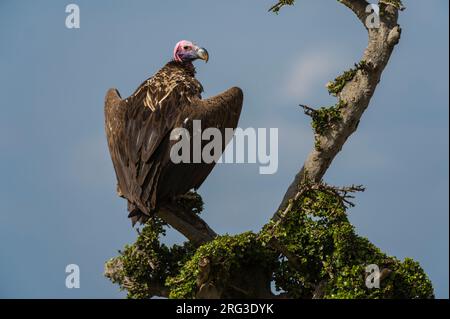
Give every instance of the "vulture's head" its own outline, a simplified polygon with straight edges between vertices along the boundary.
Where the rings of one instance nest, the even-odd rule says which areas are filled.
[[[177,43],[174,49],[174,60],[180,62],[189,62],[193,61],[197,59],[201,59],[207,62],[209,57],[207,50],[203,48],[197,46],[191,42],[186,40],[182,40]]]

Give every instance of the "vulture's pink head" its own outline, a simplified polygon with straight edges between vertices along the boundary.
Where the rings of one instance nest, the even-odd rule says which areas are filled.
[[[207,50],[203,48],[197,46],[191,42],[186,40],[182,40],[177,43],[174,49],[174,60],[180,62],[188,62],[193,61],[197,59],[201,59],[207,62],[209,58]]]

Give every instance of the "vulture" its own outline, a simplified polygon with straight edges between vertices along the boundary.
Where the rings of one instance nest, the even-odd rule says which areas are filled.
[[[117,89],[109,89],[105,98],[105,127],[109,150],[117,179],[117,194],[128,201],[128,210],[133,226],[136,222],[145,223],[165,203],[173,201],[176,197],[199,188],[214,167],[215,162],[194,161],[175,163],[170,159],[171,147],[178,142],[170,137],[174,129],[183,128],[192,133],[194,120],[201,120],[201,129],[218,128],[222,134],[222,154],[228,142],[225,138],[225,129],[236,129],[243,102],[243,91],[239,88],[233,87],[216,96],[202,100],[203,87],[195,77],[196,72],[192,61],[199,59],[208,62],[209,56],[207,50],[196,45],[189,41],[184,40],[177,43],[173,52],[173,59],[155,74],[140,85],[130,97],[122,99]],[[207,141],[201,141],[202,150]]]

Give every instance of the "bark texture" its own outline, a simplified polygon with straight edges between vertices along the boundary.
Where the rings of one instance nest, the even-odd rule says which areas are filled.
[[[379,28],[367,29],[366,24],[367,13],[365,8],[370,4],[364,0],[341,0],[341,2],[353,11],[363,24],[368,33],[368,45],[362,58],[366,65],[365,69],[358,69],[354,77],[346,83],[341,92],[337,94],[338,98],[346,103],[346,107],[341,109],[342,120],[337,122],[325,135],[315,135],[321,148],[314,147],[309,154],[303,166],[297,174],[286,192],[279,208],[280,210],[286,207],[289,200],[293,198],[297,192],[299,185],[306,180],[317,182],[321,181],[334,158],[341,150],[349,136],[355,132],[362,116],[369,104],[395,46],[400,41],[401,29],[397,23],[398,17],[398,9],[394,6],[381,3]]]

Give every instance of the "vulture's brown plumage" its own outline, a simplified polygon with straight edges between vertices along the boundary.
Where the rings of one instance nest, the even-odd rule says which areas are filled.
[[[105,101],[105,126],[109,149],[118,181],[117,190],[119,195],[127,199],[129,215],[133,223],[138,221],[142,223],[152,216],[161,204],[200,186],[213,168],[215,163],[186,163],[174,164],[170,158],[170,150],[175,141],[170,141],[170,133],[175,128],[188,127],[193,120],[201,120],[202,128],[215,127],[221,129],[223,138],[222,153],[226,147],[224,128],[236,128],[242,107],[243,95],[241,89],[234,87],[214,97],[207,99],[201,99],[202,86],[195,77],[195,69],[190,61],[174,61],[166,64],[160,71],[140,85],[138,89],[127,99],[121,99],[119,92],[115,89],[110,89],[107,93]]]

